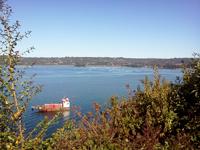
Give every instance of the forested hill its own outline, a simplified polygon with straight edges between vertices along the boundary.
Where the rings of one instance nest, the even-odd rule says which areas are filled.
[[[63,65],[82,66],[118,66],[137,67],[151,67],[155,65],[156,65],[161,68],[178,68],[182,66],[184,62],[185,65],[189,65],[191,60],[190,58],[183,58],[163,59],[158,59],[152,58],[154,59],[148,58],[124,58],[120,57],[116,58],[106,57],[64,57],[60,58],[54,57],[49,58],[45,57],[23,57],[25,58],[21,58],[20,65],[33,65],[31,64],[40,65]]]

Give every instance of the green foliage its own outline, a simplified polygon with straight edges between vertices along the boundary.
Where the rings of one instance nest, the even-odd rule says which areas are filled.
[[[190,68],[185,68],[183,72],[183,79],[182,81],[178,83],[173,85],[172,90],[173,88],[173,91],[171,99],[171,105],[174,111],[177,115],[178,117],[178,121],[176,125],[175,126],[174,132],[183,133],[184,133],[191,137],[188,139],[194,146],[195,144],[195,148],[200,148],[200,96],[200,59],[199,55],[195,55],[198,57],[194,58],[194,59],[192,64]]]
[[[21,41],[24,37],[25,38],[29,36],[30,32],[26,32],[23,34],[21,34],[19,21],[12,23],[11,24],[10,17],[12,13],[12,9],[3,1],[1,1],[0,18],[0,50],[1,60],[0,71],[0,144],[0,149],[11,149],[23,147],[25,138],[24,137],[23,114],[27,107],[28,103],[36,93],[40,91],[40,86],[36,86],[31,80],[24,80],[23,77],[24,71],[19,69],[17,65],[20,60],[21,56],[26,53],[27,53],[34,48],[31,48],[24,52],[16,50],[17,43]]]

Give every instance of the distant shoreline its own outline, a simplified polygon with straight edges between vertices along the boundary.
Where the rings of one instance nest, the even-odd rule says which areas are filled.
[[[153,66],[147,66],[149,67],[144,66],[138,67],[121,66],[100,66],[102,65],[94,66],[90,65],[86,66],[79,66],[67,65],[63,65],[49,64],[45,65],[47,64],[41,65],[42,64],[27,65],[23,65],[21,64],[16,66],[27,67],[39,67],[37,66],[42,67],[46,67],[55,66],[53,67],[59,66],[57,67],[61,66],[66,67],[83,68],[152,68],[153,70]],[[181,69],[182,67],[167,68],[157,67],[160,69]]]
[[[62,58],[54,57],[22,57],[21,60],[18,65],[23,65],[27,66],[36,65],[64,65],[78,67],[127,67],[142,67],[151,68],[155,66],[161,68],[171,69],[182,68],[184,64],[185,67],[190,66],[191,62],[191,58],[174,58],[170,59],[150,58],[125,58],[119,57],[115,58],[109,57],[60,57]],[[0,61],[1,65],[3,61]]]

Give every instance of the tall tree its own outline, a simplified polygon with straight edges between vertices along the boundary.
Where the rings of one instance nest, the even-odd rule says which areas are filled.
[[[23,78],[24,70],[17,66],[17,65],[20,60],[21,56],[29,52],[34,48],[32,47],[26,51],[16,50],[17,45],[23,38],[27,38],[30,34],[30,31],[22,33],[20,29],[20,25],[19,21],[11,22],[10,17],[12,13],[11,7],[7,5],[5,1],[0,0],[0,54],[2,63],[0,66],[0,149],[5,148],[11,148],[17,145],[22,148],[23,147],[24,139],[23,114],[27,107],[28,103],[32,98],[39,90],[39,86],[35,86],[31,80],[24,80]]]

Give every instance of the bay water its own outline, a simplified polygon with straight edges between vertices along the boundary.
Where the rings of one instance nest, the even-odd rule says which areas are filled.
[[[37,94],[30,103],[24,117],[25,127],[27,132],[32,130],[36,125],[40,121],[44,119],[44,116],[52,117],[56,114],[52,113],[39,113],[31,109],[31,106],[43,104],[48,103],[59,103],[64,96],[70,98],[71,106],[78,106],[81,112],[85,113],[93,110],[92,105],[95,101],[96,102],[102,105],[106,105],[111,96],[126,97],[128,96],[128,91],[125,85],[129,84],[132,90],[136,89],[139,85],[142,87],[141,81],[147,76],[151,79],[153,78],[153,69],[149,68],[142,68],[120,67],[84,67],[62,66],[51,65],[49,66],[36,66],[26,69],[26,77],[36,74],[34,81],[37,84],[41,84],[43,88],[42,92]],[[181,69],[158,69],[162,79],[164,78],[172,82],[176,79],[177,76],[181,77],[182,75]],[[62,126],[65,121],[76,116],[74,113],[69,111],[70,112],[64,112],[62,119],[58,123],[54,125],[48,130],[48,134],[50,134],[56,130],[57,128]]]

